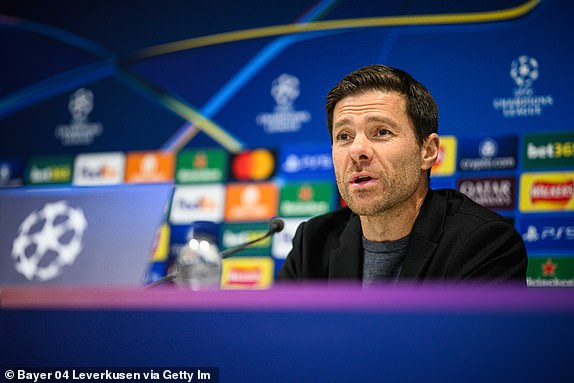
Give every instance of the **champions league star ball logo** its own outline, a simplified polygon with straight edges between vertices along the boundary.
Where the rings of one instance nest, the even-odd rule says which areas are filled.
[[[522,55],[512,60],[509,75],[516,85],[516,87],[513,91],[515,97],[498,97],[493,99],[493,106],[495,110],[500,110],[505,118],[517,118],[541,116],[545,108],[550,107],[554,104],[554,100],[553,96],[549,94],[543,95],[535,94],[533,83],[539,79],[540,75],[539,60],[533,57]]]
[[[515,82],[519,89],[520,93],[526,93],[525,90],[530,88],[534,82],[538,79],[539,75],[538,62],[535,58],[523,55],[514,60],[511,65],[510,75]]]
[[[309,112],[305,111],[296,110],[294,106],[294,102],[300,95],[300,80],[296,77],[289,74],[283,73],[273,80],[271,86],[271,95],[275,101],[274,111],[271,113],[261,113],[256,116],[256,123],[264,128],[265,133],[270,134],[299,132],[301,130],[302,124],[311,121],[311,116]]]
[[[18,235],[13,242],[12,255],[15,262],[15,269],[29,280],[47,281],[61,274],[63,267],[73,264],[82,249],[82,237],[88,225],[83,211],[79,208],[73,208],[63,201],[48,203],[40,210],[34,211],[27,216],[19,227]]]
[[[273,81],[272,85],[271,94],[276,102],[278,108],[284,109],[291,109],[292,106],[295,99],[299,97],[300,93],[299,86],[300,88],[300,83],[298,78],[294,76],[287,74],[282,74],[277,78]]]
[[[79,89],[70,96],[68,107],[71,115],[74,121],[79,122],[83,122],[87,120],[88,116],[93,110],[94,98],[93,92],[84,88]]]
[[[68,146],[91,145],[96,137],[100,136],[103,132],[103,127],[101,123],[94,123],[89,121],[89,116],[94,109],[94,94],[91,90],[84,88],[80,88],[70,95],[68,103],[68,110],[71,116],[70,124],[57,126],[54,132],[56,138],[59,139],[64,146]]]

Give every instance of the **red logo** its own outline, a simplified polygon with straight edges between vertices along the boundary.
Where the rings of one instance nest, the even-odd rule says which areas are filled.
[[[232,158],[232,175],[238,180],[247,181],[249,180],[260,181],[268,179],[272,176],[275,168],[275,158],[271,151],[264,149],[256,149],[254,150],[249,150],[236,155]]]
[[[554,277],[555,275],[555,271],[558,265],[552,262],[553,261],[549,258],[546,262],[547,263],[542,264],[541,267],[543,274],[544,277]]]
[[[231,268],[229,272],[228,283],[230,285],[252,286],[256,286],[261,279],[261,269],[258,267],[244,267],[236,266]]]
[[[561,204],[567,204],[574,193],[574,180],[558,183],[552,182],[537,181],[533,183],[531,191],[531,203],[544,202],[553,202]]]

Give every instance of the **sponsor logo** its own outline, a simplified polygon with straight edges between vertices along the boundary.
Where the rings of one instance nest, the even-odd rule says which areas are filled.
[[[300,96],[300,82],[298,78],[292,75],[283,73],[273,81],[271,89],[271,94],[276,104],[273,113],[261,113],[256,116],[256,123],[264,128],[264,131],[269,134],[287,133],[298,132],[301,128],[302,124],[311,121],[311,114],[306,111],[297,111],[294,107],[294,101]]]
[[[231,224],[225,224],[223,227],[221,237],[221,247],[225,250],[259,238],[266,234],[269,228],[267,222],[263,222],[261,223]],[[271,247],[271,240],[269,237],[242,250],[238,255],[268,255]]]
[[[73,264],[82,250],[83,246],[82,239],[88,224],[82,209],[70,206],[66,200],[52,203],[48,203],[39,210],[31,212],[20,225],[17,236],[14,240],[11,254],[14,261],[16,271],[29,280],[47,281],[56,277],[62,273],[65,267]]]
[[[234,257],[232,258],[224,259],[222,263],[222,268],[221,287],[224,289],[265,289],[271,286],[273,279],[274,261],[269,257]]]
[[[281,189],[279,209],[280,216],[287,217],[308,217],[325,213],[331,210],[331,204],[334,194],[334,184],[330,183],[296,183],[294,184],[287,184]]]
[[[533,183],[531,190],[531,202],[534,204],[540,202],[555,202],[559,204],[565,205],[572,197],[574,189],[574,179],[569,181],[561,182],[551,182],[537,181]]]
[[[523,55],[512,61],[510,71],[510,76],[516,85],[513,98],[495,98],[493,101],[493,106],[495,110],[499,110],[505,118],[533,117],[542,115],[544,108],[552,106],[554,103],[553,95],[536,95],[533,86],[534,82],[539,78],[540,72],[539,63],[536,58]]]
[[[23,166],[21,162],[17,160],[0,160],[0,186],[18,186],[22,185],[23,181]]]
[[[525,173],[521,175],[520,200],[519,205],[521,211],[569,211],[574,210],[574,172],[557,172],[555,173]]]
[[[234,156],[232,159],[232,175],[236,180],[245,181],[261,181],[269,179],[273,175],[275,168],[275,158],[273,153],[266,149],[256,149],[243,152]]]
[[[523,150],[524,167],[530,169],[534,168],[565,167],[570,168],[574,167],[574,133],[570,132],[564,132],[560,133],[539,135],[539,134],[525,135]]]
[[[77,156],[75,160],[74,173],[74,184],[79,185],[105,185],[122,183],[124,178],[125,158],[123,153],[108,153],[104,154],[82,154]]]
[[[174,224],[188,224],[197,221],[210,221],[217,222],[222,220],[224,209],[224,199],[225,189],[223,185],[217,184],[212,185],[182,186],[176,186],[172,201],[170,216],[170,222]]]
[[[29,184],[60,184],[71,183],[73,171],[73,157],[47,157],[43,158],[37,158],[31,159],[28,170],[27,179]]]
[[[103,127],[101,123],[93,123],[89,121],[89,114],[93,111],[94,105],[94,94],[90,89],[81,88],[72,93],[69,99],[68,108],[71,115],[71,122],[67,125],[58,125],[55,130],[55,135],[60,141],[63,146],[72,146],[91,145],[96,137],[100,136],[103,132]]]
[[[173,180],[174,168],[174,154],[169,152],[133,152],[127,154],[126,165],[126,183],[153,183],[170,182]]]
[[[533,250],[538,249],[543,250],[572,249],[574,242],[574,221],[573,217],[558,217],[548,218],[529,218],[525,217],[521,221],[520,231],[527,248]]]
[[[455,170],[456,158],[457,142],[456,137],[452,136],[444,136],[440,138],[439,152],[437,160],[433,166],[431,172],[432,176],[449,176],[453,175]]]
[[[225,150],[215,149],[207,149],[205,150],[186,150],[179,153],[176,163],[176,183],[181,184],[206,183],[212,183],[223,182],[227,176],[227,154]]]
[[[574,257],[559,257],[549,256],[547,257],[529,257],[528,261],[527,278],[527,286],[574,286]]]
[[[306,147],[296,146],[287,147],[281,152],[280,161],[280,175],[286,179],[334,179],[334,175],[331,151],[329,146]]]
[[[479,204],[485,207],[502,210],[513,209],[515,205],[515,193],[516,181],[514,177],[498,177],[496,178],[484,178],[462,179],[458,180],[458,190]]]
[[[225,221],[260,221],[267,220],[275,216],[277,211],[278,193],[277,186],[273,183],[263,183],[255,184],[250,183],[246,184],[231,184],[227,186],[225,210]]]
[[[499,170],[516,168],[517,158],[517,144],[518,140],[516,136],[508,136],[506,137],[488,137],[480,139],[467,139],[461,141],[460,150],[459,170],[463,171]]]

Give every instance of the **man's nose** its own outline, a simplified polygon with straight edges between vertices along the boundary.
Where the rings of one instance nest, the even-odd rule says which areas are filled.
[[[356,162],[367,161],[371,160],[373,155],[373,151],[372,144],[365,135],[359,133],[354,139],[349,149],[351,158]]]

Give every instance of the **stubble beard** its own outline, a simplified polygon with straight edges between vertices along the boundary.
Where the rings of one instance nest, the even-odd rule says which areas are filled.
[[[337,174],[337,185],[342,198],[353,212],[360,216],[382,216],[401,209],[411,198],[417,191],[419,187],[421,174],[420,165],[420,159],[417,157],[406,161],[399,168],[404,170],[399,172],[392,172],[388,175],[381,174],[378,180],[378,184],[376,188],[363,191],[357,190],[352,193],[349,190],[350,185],[343,180],[347,177],[341,177]]]

